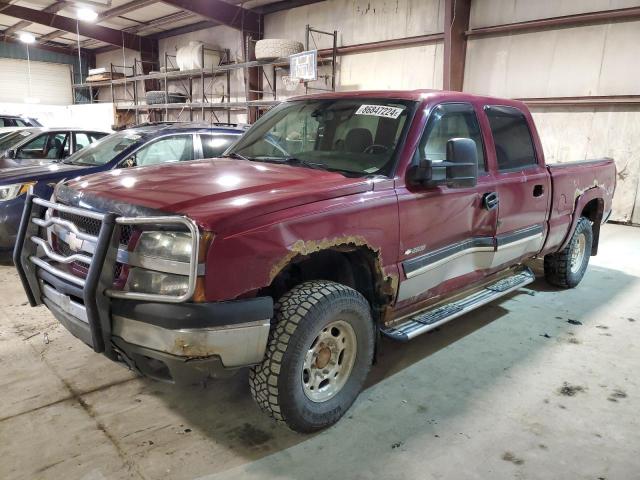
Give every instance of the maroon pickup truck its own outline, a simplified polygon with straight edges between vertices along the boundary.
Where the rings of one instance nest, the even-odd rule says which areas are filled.
[[[574,288],[584,275],[590,256],[597,253],[600,226],[609,216],[616,179],[614,163],[608,159],[547,166],[532,117],[523,102],[438,91],[377,91],[309,96],[288,100],[267,113],[220,159],[101,173],[58,184],[52,199],[28,197],[13,258],[32,305],[44,304],[70,332],[94,349],[147,376],[176,383],[198,381],[249,366],[251,392],[262,409],[294,430],[310,432],[337,422],[359,394],[375,356],[376,342],[383,335],[401,343],[532,282],[535,276],[522,262],[533,257],[544,258],[545,278],[556,287]]]

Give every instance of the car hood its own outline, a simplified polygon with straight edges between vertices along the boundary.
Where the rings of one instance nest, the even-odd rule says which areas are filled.
[[[36,166],[46,166],[51,165],[56,163],[55,161],[46,159],[11,159],[6,157],[4,158],[0,158],[0,169],[15,168],[27,167]]]
[[[66,164],[62,163],[30,164],[26,165],[22,163],[17,166],[0,169],[0,184],[7,184],[34,181],[38,181],[50,179],[61,179],[65,178],[65,174],[72,176],[76,176],[82,171],[87,170],[87,167]]]
[[[56,190],[57,197],[66,203],[86,206],[100,210],[109,210],[122,215],[146,215],[152,212],[185,215],[197,222],[201,228],[216,231],[252,218],[283,209],[327,199],[368,191],[372,189],[372,181],[362,178],[348,178],[338,173],[295,166],[220,158],[150,167],[113,170],[81,178],[68,182]]]

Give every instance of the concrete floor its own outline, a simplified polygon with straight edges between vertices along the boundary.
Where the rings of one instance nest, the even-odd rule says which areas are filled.
[[[640,376],[640,229],[608,224],[603,231],[600,251],[577,290],[555,291],[541,280],[502,301],[498,301],[405,345],[385,342],[366,389],[343,420],[329,430],[310,436],[296,435],[262,415],[250,398],[245,373],[203,388],[181,389],[136,377],[126,370],[94,353],[60,327],[45,308],[30,309],[12,268],[0,266],[0,479],[209,479],[236,478],[325,479],[525,479],[628,479],[640,477]]]

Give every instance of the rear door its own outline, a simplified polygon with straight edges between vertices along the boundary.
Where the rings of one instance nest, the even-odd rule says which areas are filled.
[[[241,135],[226,134],[222,133],[214,134],[204,134],[199,134],[201,151],[198,154],[198,158],[214,158],[219,157],[232,145],[238,140],[240,139]]]
[[[497,218],[497,209],[488,207],[485,202],[486,195],[495,190],[495,181],[487,168],[485,147],[478,120],[478,113],[471,103],[457,102],[440,104],[433,109],[419,144],[414,161],[419,161],[420,156],[434,162],[446,161],[446,146],[449,139],[456,138],[470,138],[475,141],[478,152],[478,182],[474,188],[451,188],[440,186],[414,191],[404,188],[397,189],[398,193],[400,222],[400,260],[405,277],[400,284],[398,296],[398,308],[404,308],[424,300],[459,289],[484,277],[492,266]]]
[[[82,149],[106,135],[101,135],[94,132],[73,132],[74,140],[74,153]]]
[[[516,262],[541,250],[544,239],[551,191],[550,177],[542,159],[537,153],[528,117],[520,110],[512,106],[488,105],[483,109],[492,134],[489,140],[495,157],[495,191],[498,202],[498,222],[496,234],[497,248],[494,264],[496,268]]]

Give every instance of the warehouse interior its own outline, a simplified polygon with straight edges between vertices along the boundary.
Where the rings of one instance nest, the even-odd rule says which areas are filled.
[[[376,359],[356,401],[337,424],[312,434],[293,432],[258,410],[246,380],[254,374],[244,367],[234,376],[181,387],[142,376],[88,348],[43,306],[33,309],[8,248],[0,269],[0,479],[244,479],[583,478],[600,479],[635,478],[639,469],[640,431],[637,413],[640,385],[636,373],[640,335],[640,173],[640,0],[0,0],[0,118],[35,119],[45,131],[68,131],[70,160],[82,153],[79,136],[96,133],[96,147],[116,134],[138,139],[136,126],[210,129],[239,138],[272,109],[299,96],[402,91],[443,91],[521,101],[530,111],[547,165],[569,165],[591,159],[613,158],[615,190],[603,225],[595,230],[595,255],[580,286],[566,291],[546,284],[543,256],[530,255],[526,263],[536,277],[531,283],[402,345],[387,338],[376,340]],[[14,149],[0,164],[0,186],[26,197],[44,183],[50,187],[81,174],[28,180]],[[322,241],[327,227],[317,223],[318,239],[297,238],[298,230],[278,229],[298,254],[311,255],[306,240]],[[313,78],[301,78],[291,62],[304,52],[311,52]],[[0,124],[0,151],[4,135],[19,135],[21,123]],[[203,139],[188,161],[222,155],[207,155]],[[271,238],[255,256],[256,264],[274,248]],[[173,185],[156,187],[156,196],[172,193]],[[370,228],[359,219],[344,228]],[[123,171],[115,167],[100,178],[115,177]],[[0,223],[7,219],[0,194]],[[283,179],[270,193],[290,187]],[[575,199],[586,190],[574,183]],[[146,169],[140,154],[136,171]],[[242,248],[255,248],[250,238]]]

